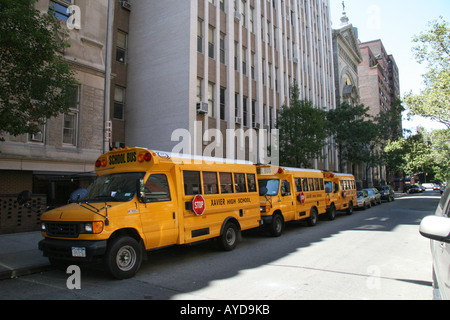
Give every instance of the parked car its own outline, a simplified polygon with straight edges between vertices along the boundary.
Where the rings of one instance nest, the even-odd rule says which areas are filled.
[[[363,189],[364,192],[365,190],[368,194],[371,200],[371,204],[374,205],[380,204],[382,203],[381,199],[381,195],[379,191],[375,188],[366,188],[368,189]]]
[[[422,185],[425,190],[430,189],[434,189],[435,184],[433,183],[425,183]]]
[[[421,222],[419,230],[422,236],[431,239],[431,247],[433,262],[432,273],[433,271],[433,277],[434,299],[450,299],[450,276],[449,272],[450,266],[450,188],[446,189],[437,208],[434,216],[425,217]]]
[[[389,201],[387,202],[393,201],[395,200],[394,195],[395,195],[393,187],[389,185],[383,185],[385,186],[377,187],[381,195],[381,199],[384,200]]]
[[[371,207],[371,200],[367,192],[368,191],[358,191],[357,194],[357,208],[360,209],[364,210]]]
[[[408,189],[408,193],[419,193],[423,191],[418,185],[413,185]]]

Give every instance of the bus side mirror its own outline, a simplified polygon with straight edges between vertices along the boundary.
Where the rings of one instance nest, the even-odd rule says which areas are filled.
[[[136,181],[136,185],[137,195],[139,202],[143,203],[147,203],[147,200],[145,194],[145,186],[144,179],[137,179]]]
[[[27,190],[25,190],[20,193],[17,198],[17,202],[22,206],[27,204],[31,199],[31,192]]]

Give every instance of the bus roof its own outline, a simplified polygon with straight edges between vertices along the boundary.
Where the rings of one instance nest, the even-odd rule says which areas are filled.
[[[209,157],[173,153],[161,151],[151,150],[144,148],[134,147],[136,148],[125,148],[111,151],[100,156],[96,162],[95,166],[95,170],[98,175],[102,175],[114,172],[145,171],[149,171],[154,166],[163,166],[167,168],[176,165],[223,165],[232,164],[253,166],[253,162],[232,159],[228,159]]]

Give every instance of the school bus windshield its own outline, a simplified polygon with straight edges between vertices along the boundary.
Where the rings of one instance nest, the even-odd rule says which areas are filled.
[[[276,179],[263,179],[258,181],[260,190],[263,188],[267,188],[267,191],[266,196],[276,196],[278,193],[280,182],[280,180]]]
[[[137,180],[143,178],[145,174],[144,172],[136,172],[134,173],[117,173],[98,177],[88,189],[88,194],[83,200],[83,202],[88,202],[92,203],[99,202],[127,202],[133,199],[137,189]]]

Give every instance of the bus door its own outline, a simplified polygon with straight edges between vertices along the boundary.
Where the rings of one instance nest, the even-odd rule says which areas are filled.
[[[291,182],[287,180],[281,180],[279,202],[281,210],[285,219],[285,221],[289,221],[294,219],[295,215],[295,207],[294,203],[295,199],[295,193],[293,193],[292,188],[293,187]]]
[[[146,181],[144,189],[144,201],[139,203],[139,210],[141,217],[142,228],[145,238],[145,244],[147,249],[164,246],[172,245],[177,243],[178,235],[178,231],[176,197],[173,186],[169,186],[169,180],[166,174],[162,173],[152,173]]]

